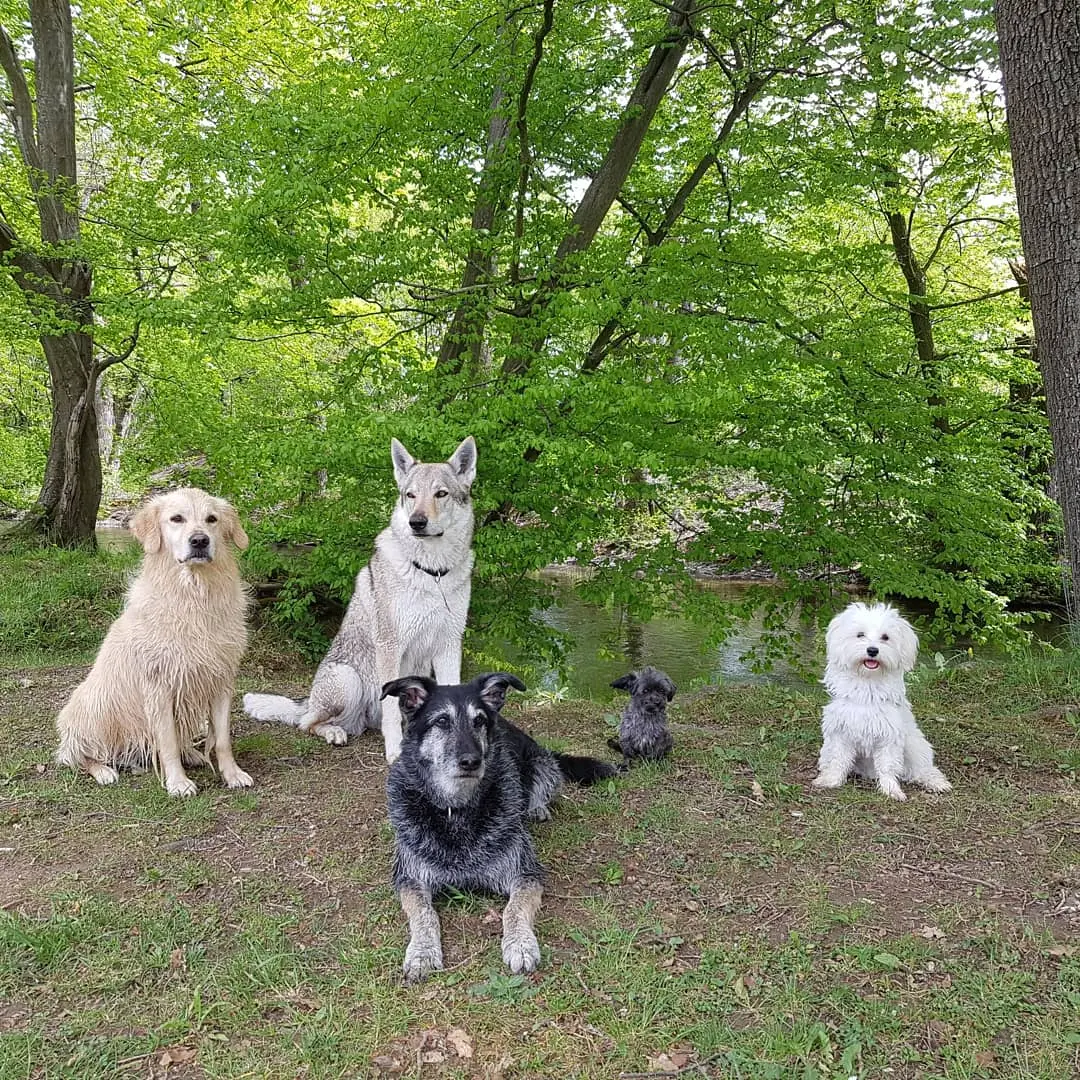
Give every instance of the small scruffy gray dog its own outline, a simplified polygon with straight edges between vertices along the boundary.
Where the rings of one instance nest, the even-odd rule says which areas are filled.
[[[609,739],[607,745],[624,756],[624,766],[636,758],[656,761],[666,757],[674,742],[667,726],[666,707],[676,693],[675,685],[664,671],[648,666],[619,678],[610,684],[614,688],[629,691],[631,698],[621,715],[618,739]]]

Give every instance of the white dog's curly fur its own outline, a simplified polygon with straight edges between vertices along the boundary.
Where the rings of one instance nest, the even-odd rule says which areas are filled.
[[[831,697],[822,714],[823,743],[813,786],[820,788],[841,787],[852,772],[876,781],[881,792],[896,800],[906,800],[900,781],[912,782],[932,792],[950,792],[951,784],[933,762],[933,750],[916,723],[905,692],[904,675],[914,667],[919,643],[912,626],[891,605],[854,603],[832,619],[826,633],[827,664],[823,681]]]

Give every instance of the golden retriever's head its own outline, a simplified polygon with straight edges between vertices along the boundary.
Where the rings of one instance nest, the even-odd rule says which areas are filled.
[[[223,545],[230,542],[242,551],[248,547],[249,541],[235,510],[229,503],[198,488],[182,488],[156,497],[137,513],[131,523],[132,531],[147,553],[154,554],[164,551],[181,564],[192,565],[209,564],[227,549]]]

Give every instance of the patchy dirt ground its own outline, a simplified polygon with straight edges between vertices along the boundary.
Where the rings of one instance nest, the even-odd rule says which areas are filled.
[[[152,775],[129,776],[105,790],[52,764],[52,717],[86,669],[58,667],[0,675],[0,905],[7,919],[8,962],[0,967],[0,1075],[284,1076],[299,1075],[619,1076],[697,1068],[697,1075],[850,1075],[931,1076],[1065,1076],[1077,1063],[1080,956],[1080,803],[1073,767],[1078,747],[1072,700],[1052,685],[1036,708],[1001,692],[990,709],[975,676],[920,687],[922,718],[957,793],[893,804],[866,787],[819,795],[808,791],[818,744],[818,697],[769,687],[733,688],[673,708],[677,751],[672,760],[591,791],[568,791],[554,822],[533,830],[552,875],[539,925],[545,967],[532,978],[510,977],[498,968],[498,909],[490,898],[452,897],[441,912],[448,971],[417,991],[397,983],[405,924],[387,883],[392,839],[385,817],[382,742],[371,734],[340,750],[285,728],[234,718],[238,759],[258,785],[251,792],[229,793],[208,769],[194,772],[201,794],[185,803],[168,799]],[[552,745],[600,754],[609,725],[599,704],[518,707],[513,718]],[[271,656],[250,662],[239,686],[304,693],[310,669]]]

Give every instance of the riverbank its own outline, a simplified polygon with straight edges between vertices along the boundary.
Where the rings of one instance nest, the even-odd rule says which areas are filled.
[[[507,976],[499,963],[497,902],[457,896],[441,907],[448,970],[417,989],[399,984],[405,924],[388,883],[391,842],[384,806],[385,765],[377,736],[339,750],[285,728],[256,724],[234,712],[238,758],[258,786],[231,794],[205,769],[194,774],[201,794],[185,803],[167,799],[153,775],[129,776],[105,790],[52,765],[52,717],[87,666],[59,649],[35,666],[3,669],[0,686],[0,1075],[104,1077],[372,1076],[609,1078],[701,1066],[696,1075],[714,1077],[982,1077],[1055,1079],[1076,1073],[1080,1030],[1080,795],[1080,661],[1074,654],[1024,654],[996,666],[968,662],[916,671],[911,688],[917,712],[957,790],[946,798],[916,793],[902,806],[854,784],[836,793],[811,793],[822,693],[779,686],[732,686],[674,701],[671,714],[678,747],[672,759],[595,790],[567,792],[553,821],[533,830],[551,877],[538,925],[544,965],[533,977]],[[614,703],[532,699],[508,708],[511,717],[551,745],[603,753]],[[303,694],[313,669],[258,633],[238,686]]]

